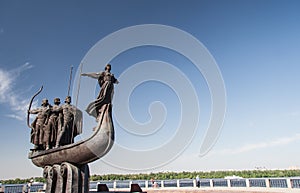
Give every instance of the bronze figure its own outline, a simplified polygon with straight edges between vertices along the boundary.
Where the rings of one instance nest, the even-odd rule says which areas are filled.
[[[118,84],[119,82],[118,81],[110,71],[111,71],[111,65],[107,64],[104,72],[96,73],[84,73],[80,74],[83,76],[87,76],[98,80],[98,83],[101,88],[99,93],[95,101],[91,102],[86,109],[86,111],[88,114],[97,118],[100,112],[101,107],[105,104],[110,104],[112,100],[114,89],[114,84]]]
[[[71,97],[67,96],[65,100],[65,104],[61,106],[62,109],[63,123],[62,127],[58,130],[58,133],[56,143],[56,147],[73,143],[76,136],[82,132],[82,112],[72,105],[71,104]]]
[[[33,131],[31,137],[31,142],[35,145],[34,149],[38,150],[42,150],[45,149],[44,144],[44,128],[47,124],[50,113],[50,106],[47,99],[44,99],[43,98],[41,107],[37,108],[38,109],[28,110],[29,115],[30,114],[37,114],[36,118],[35,119],[31,125],[33,129]]]

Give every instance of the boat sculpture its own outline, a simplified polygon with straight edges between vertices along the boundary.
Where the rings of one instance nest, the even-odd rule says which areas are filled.
[[[112,106],[111,102],[114,88],[114,84],[118,82],[110,72],[111,66],[109,63],[105,68],[105,72],[95,73],[82,73],[81,75],[97,79],[101,89],[98,96],[95,101],[91,102],[88,106],[86,110],[88,114],[95,117],[97,121],[97,125],[94,129],[94,133],[89,138],[73,143],[66,144],[52,148],[38,149],[40,148],[33,149],[29,154],[29,159],[31,159],[33,164],[44,169],[43,174],[47,181],[46,184],[46,193],[89,193],[89,170],[88,163],[92,162],[102,157],[109,152],[113,145],[114,141],[114,128],[112,118]],[[33,96],[29,105],[27,121],[28,126],[32,129],[34,136],[38,135],[37,132],[41,124],[37,124],[36,128],[29,124],[29,114],[34,112],[30,110],[33,99],[41,92],[42,88]],[[42,105],[45,112],[50,108],[47,100],[46,99]],[[69,101],[64,101],[69,103],[62,107],[73,108]],[[40,145],[36,141],[34,141],[35,146]],[[64,117],[67,113],[64,111],[62,113]],[[65,98],[70,100],[70,97]],[[38,114],[37,116],[44,117]],[[64,126],[60,128],[66,128]]]
[[[89,170],[88,163],[92,162],[102,157],[109,152],[114,142],[114,129],[111,112],[111,104],[104,104],[100,112],[97,125],[92,136],[87,139],[71,144],[43,151],[34,151],[30,153],[29,157],[36,166],[44,168],[43,175],[47,180],[46,187],[46,193],[85,193],[89,192]]]

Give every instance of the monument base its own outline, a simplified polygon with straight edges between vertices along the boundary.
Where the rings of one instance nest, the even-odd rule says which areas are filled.
[[[78,166],[76,166],[70,163],[65,162],[61,164],[56,164],[52,166],[48,166],[44,167],[43,175],[46,180],[46,189],[45,193],[89,193],[89,168],[87,164]]]

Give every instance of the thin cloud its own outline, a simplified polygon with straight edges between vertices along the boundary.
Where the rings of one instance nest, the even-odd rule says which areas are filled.
[[[15,119],[22,121],[24,120],[24,116],[19,116],[15,114],[7,114],[6,117],[7,117]]]
[[[11,111],[10,113],[5,116],[19,120],[24,120],[27,109],[29,99],[25,99],[18,93],[20,92],[15,92],[16,83],[18,79],[18,78],[24,71],[34,67],[29,63],[28,62],[17,68],[8,71],[3,69],[0,69],[0,104],[6,104],[10,107]]]
[[[8,96],[5,94],[12,88],[10,88],[12,80],[11,79],[5,72],[0,69],[0,102],[1,102],[5,101]]]
[[[286,145],[296,141],[300,140],[300,133],[297,133],[296,135],[289,137],[284,137],[276,139],[266,142],[257,143],[253,144],[249,144],[236,148],[229,149],[225,149],[219,152],[219,153],[224,154],[236,154],[243,153],[255,150],[272,147]]]

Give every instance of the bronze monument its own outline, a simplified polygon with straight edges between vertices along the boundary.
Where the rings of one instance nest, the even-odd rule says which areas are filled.
[[[31,130],[31,142],[35,145],[29,154],[29,157],[35,165],[44,169],[43,175],[47,180],[46,189],[46,193],[89,193],[89,170],[88,163],[92,162],[104,156],[111,148],[114,142],[114,128],[112,118],[112,99],[114,88],[114,84],[118,82],[114,75],[110,73],[111,65],[107,64],[104,72],[96,73],[84,73],[80,75],[91,77],[97,79],[101,88],[98,96],[95,101],[91,102],[88,106],[86,110],[88,114],[95,117],[97,122],[94,132],[88,139],[82,140],[74,143],[74,137],[82,132],[82,112],[71,104],[71,97],[67,96],[65,100],[65,104],[60,106],[60,98],[54,98],[54,106],[50,105],[47,99],[42,100],[42,106],[36,109],[31,110],[31,105],[34,98],[42,91],[43,87],[33,96],[29,105],[27,123]],[[37,114],[36,118],[30,126],[29,122],[29,114]]]

